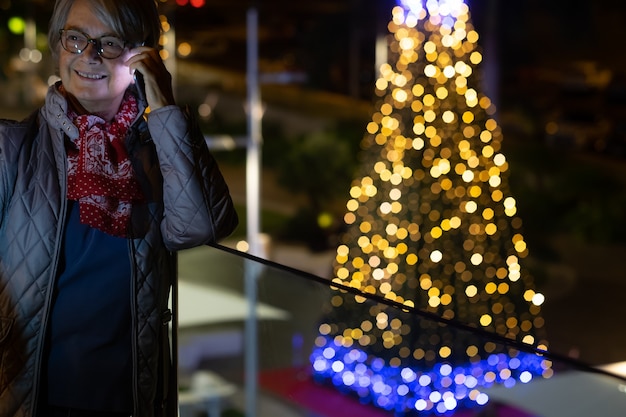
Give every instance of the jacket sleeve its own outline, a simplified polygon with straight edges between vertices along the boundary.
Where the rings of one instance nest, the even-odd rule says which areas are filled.
[[[178,250],[218,241],[228,236],[238,224],[238,218],[226,183],[216,161],[209,151],[199,127],[189,114],[177,106],[167,106],[151,112],[148,116],[148,127],[156,148],[163,180],[163,192],[164,214],[161,224],[162,233],[165,244],[171,250]]]

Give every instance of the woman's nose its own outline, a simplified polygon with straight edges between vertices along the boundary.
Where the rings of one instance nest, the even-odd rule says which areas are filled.
[[[101,49],[101,47],[99,41],[94,39],[90,39],[89,38],[88,43],[83,52],[83,54],[85,54],[91,57],[100,57]]]

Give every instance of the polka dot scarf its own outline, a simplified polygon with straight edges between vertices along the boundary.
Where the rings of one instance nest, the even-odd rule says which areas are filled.
[[[68,162],[68,199],[79,201],[80,222],[112,235],[122,237],[126,237],[133,202],[142,201],[142,194],[126,150],[124,141],[129,127],[138,114],[137,102],[132,94],[126,93],[119,111],[114,120],[109,122],[93,114],[77,115],[72,109],[67,113],[79,130],[79,137],[71,144],[67,146]]]

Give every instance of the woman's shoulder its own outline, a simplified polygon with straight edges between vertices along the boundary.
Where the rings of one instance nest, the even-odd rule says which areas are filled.
[[[0,146],[5,147],[11,143],[15,145],[24,141],[24,140],[30,132],[35,132],[38,130],[39,110],[37,110],[32,112],[29,116],[21,120],[5,119],[0,119]]]
[[[22,126],[27,125],[29,119],[30,119],[31,115],[30,114],[27,118],[20,120],[9,119],[1,118],[0,116],[0,129],[10,130],[13,129],[18,128],[18,129]]]

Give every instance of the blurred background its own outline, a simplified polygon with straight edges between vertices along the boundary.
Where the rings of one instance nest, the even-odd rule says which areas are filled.
[[[517,200],[538,288],[547,296],[543,311],[552,350],[597,365],[626,360],[626,339],[620,320],[626,316],[626,219],[626,58],[620,49],[625,32],[626,5],[621,0],[531,0],[521,1],[469,0],[470,11],[483,54],[481,86],[497,107],[497,119],[504,134],[503,151],[510,163],[510,187]],[[374,106],[374,86],[381,57],[380,46],[384,42],[394,0],[318,0],[310,3],[281,0],[176,0],[160,1],[168,42],[164,47],[165,59],[174,76],[178,101],[196,109],[203,127],[230,185],[242,222],[229,243],[235,246],[246,237],[246,120],[247,11],[253,6],[258,12],[258,69],[262,104],[261,228],[269,259],[327,278],[331,271],[349,188],[359,163],[360,144]],[[0,0],[0,118],[22,118],[40,104],[54,73],[45,41],[52,0]]]

